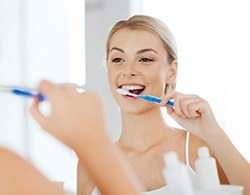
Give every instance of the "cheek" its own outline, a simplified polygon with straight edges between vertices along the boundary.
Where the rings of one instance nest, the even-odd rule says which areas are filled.
[[[112,69],[108,68],[107,70],[107,74],[108,80],[110,86],[114,85],[116,83],[117,75],[114,70],[113,72]]]
[[[164,68],[157,68],[159,69],[149,70],[147,72],[148,78],[150,78],[151,82],[152,82],[156,83],[161,84],[161,83],[165,85],[167,74],[167,70]]]

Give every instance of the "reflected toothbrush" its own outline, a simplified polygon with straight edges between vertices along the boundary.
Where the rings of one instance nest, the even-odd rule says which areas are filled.
[[[31,97],[36,98],[40,101],[44,101],[46,99],[44,95],[36,90],[34,89],[24,87],[12,86],[6,86],[0,85],[0,91],[5,92],[11,93],[17,95],[25,97]]]
[[[150,102],[157,103],[161,103],[161,99],[157,97],[148,95],[137,95],[129,92],[128,90],[122,89],[118,88],[120,89],[117,89],[117,92],[122,95],[127,95],[141,99],[143,99]],[[167,106],[173,107],[174,106],[174,102],[172,101],[168,101],[166,105]]]

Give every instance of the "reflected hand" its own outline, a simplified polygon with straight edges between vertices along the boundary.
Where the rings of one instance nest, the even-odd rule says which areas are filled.
[[[76,147],[78,142],[83,142],[84,140],[104,133],[105,126],[104,121],[103,107],[101,99],[95,95],[91,93],[79,93],[74,86],[65,84],[66,85],[57,85],[47,81],[42,81],[39,86],[38,90],[44,94],[51,105],[51,114],[48,116],[43,115],[39,110],[39,106],[40,102],[38,100],[34,100],[34,102],[30,109],[30,111],[33,116],[41,126],[41,127],[60,140],[71,147]]]

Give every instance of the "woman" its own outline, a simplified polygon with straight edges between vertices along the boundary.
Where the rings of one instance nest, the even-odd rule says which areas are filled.
[[[220,132],[218,124],[215,121],[211,112],[208,118],[211,117],[212,124],[206,124],[206,121],[200,121],[196,118],[202,118],[202,110],[195,110],[190,113],[187,107],[198,103],[202,105],[206,104],[206,109],[210,108],[204,100],[195,95],[185,95],[174,91],[177,75],[178,61],[176,44],[173,36],[167,27],[160,21],[152,17],[140,15],[136,15],[126,20],[116,23],[108,35],[106,46],[106,59],[108,74],[109,85],[114,98],[121,109],[122,127],[122,131],[120,139],[114,144],[124,152],[132,168],[147,191],[146,194],[158,194],[167,192],[167,186],[162,174],[164,168],[163,155],[169,151],[175,151],[182,162],[186,163],[192,173],[194,168],[194,162],[197,158],[197,149],[202,146],[207,146],[212,149],[215,149],[207,141]],[[160,106],[158,105],[128,96],[123,96],[117,93],[118,88],[127,90],[132,93],[137,94],[151,95],[164,98],[164,102],[160,105],[164,106],[167,100],[174,99],[175,104],[175,108],[168,108],[169,113],[184,127],[193,134],[189,134],[187,131],[174,128],[168,125],[163,118]],[[79,163],[78,168],[78,195],[86,194],[90,194],[94,188],[94,184],[89,180],[87,174],[84,173],[84,168]],[[221,183],[228,183],[228,180],[219,163],[218,167]],[[203,125],[210,128],[200,132],[201,125],[199,126],[199,121]]]
[[[137,179],[126,165],[126,159],[122,159],[122,157],[114,148],[105,132],[105,125],[102,104],[99,98],[92,94],[88,93],[80,94],[71,86],[62,85],[58,86],[44,80],[40,85],[39,90],[44,93],[47,99],[51,104],[51,116],[45,116],[38,110],[39,102],[35,101],[31,109],[32,114],[40,125],[49,133],[56,137],[75,151],[79,157],[82,164],[98,186],[102,194],[109,194],[114,195],[121,194],[139,195],[142,189]],[[1,164],[0,169],[0,194],[7,194],[11,195],[22,194],[34,194],[39,195],[47,194],[60,195],[65,194],[60,187],[52,183],[27,162],[11,152],[3,148],[0,148],[0,160]],[[219,134],[213,135],[210,132],[210,143],[213,147],[217,147],[216,151],[219,161],[226,167],[226,171],[233,182],[241,184],[245,186],[245,194],[249,194],[249,184],[250,172],[249,163],[240,155],[220,129],[218,129]],[[214,119],[207,104],[201,101],[202,104],[195,104],[184,110],[191,115],[185,118],[169,107],[168,110],[169,114],[181,124],[188,126],[187,120],[194,118],[197,120],[205,119],[209,126],[213,127]],[[175,99],[177,104],[180,94],[175,92],[170,92],[164,99],[162,105],[171,98]],[[198,110],[202,117],[195,112],[193,110]],[[231,155],[224,155],[226,150]],[[98,114],[94,111],[98,109]]]

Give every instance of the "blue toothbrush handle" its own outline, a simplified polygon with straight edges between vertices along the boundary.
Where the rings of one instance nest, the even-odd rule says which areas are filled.
[[[32,92],[29,90],[23,89],[13,88],[11,91],[12,93],[18,95],[26,97],[34,97],[38,99],[40,101],[44,101],[46,99],[44,95],[42,93],[36,92]]]
[[[137,97],[145,100],[146,100],[150,102],[157,103],[161,103],[161,99],[157,97],[148,95],[140,95]],[[173,107],[174,106],[174,102],[172,101],[168,101],[166,105],[167,106]]]
[[[174,102],[172,101],[168,101],[166,105],[167,106],[174,107]]]

